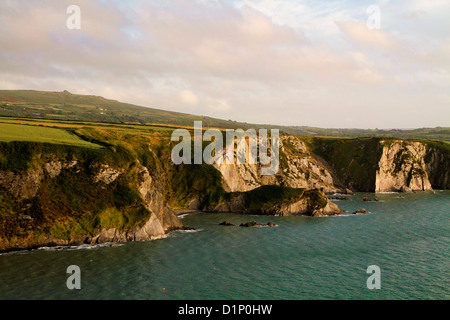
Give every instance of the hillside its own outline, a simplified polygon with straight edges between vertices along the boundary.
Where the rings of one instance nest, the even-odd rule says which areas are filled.
[[[82,95],[73,94],[66,91],[62,92],[54,92],[23,90],[0,90],[0,116],[79,121],[92,121],[116,123],[163,124],[182,126],[192,126],[195,120],[202,120],[205,127],[230,128],[234,129],[238,128],[247,129],[252,127],[263,128],[279,129],[281,133],[297,135],[314,136],[347,137],[375,137],[409,139],[426,139],[444,141],[450,144],[450,128],[446,127],[411,129],[331,129],[302,126],[283,126],[267,124],[252,124],[220,119],[197,115],[193,115],[144,107],[103,98],[98,96]]]

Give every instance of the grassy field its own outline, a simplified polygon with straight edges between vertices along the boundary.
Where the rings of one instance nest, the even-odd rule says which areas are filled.
[[[101,146],[84,140],[66,130],[54,128],[29,125],[20,124],[0,123],[0,141],[4,142],[19,141],[38,142],[78,146],[90,148],[101,148]]]
[[[19,118],[49,119],[60,122],[66,120],[78,121],[86,123],[101,122],[106,124],[121,124],[125,126],[133,124],[144,125],[150,124],[143,129],[162,130],[167,126],[176,126],[192,127],[195,120],[203,121],[203,127],[226,129],[234,129],[241,128],[245,130],[249,128],[256,128],[279,129],[281,133],[296,135],[342,137],[375,137],[409,139],[425,139],[442,141],[450,143],[450,127],[425,128],[413,129],[358,129],[352,128],[340,129],[320,128],[305,126],[283,126],[271,124],[253,124],[213,118],[205,116],[188,114],[144,107],[112,100],[97,96],[73,94],[69,92],[53,92],[25,90],[0,90],[0,116]]]

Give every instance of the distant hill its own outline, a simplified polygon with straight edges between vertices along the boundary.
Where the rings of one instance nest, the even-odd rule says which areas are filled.
[[[384,137],[408,139],[427,139],[444,141],[450,143],[450,127],[408,129],[332,129],[303,126],[284,126],[265,124],[252,124],[169,111],[139,106],[108,99],[98,96],[73,94],[67,91],[55,92],[24,90],[0,90],[0,116],[52,119],[57,120],[71,120],[105,122],[151,124],[167,124],[183,126],[193,126],[194,120],[201,120],[204,127],[231,128],[231,129],[266,128],[279,129],[281,133],[312,136],[349,137]]]

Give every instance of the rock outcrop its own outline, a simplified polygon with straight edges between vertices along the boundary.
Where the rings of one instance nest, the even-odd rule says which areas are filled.
[[[295,188],[308,188],[312,189],[317,188],[323,189],[325,192],[330,193],[341,191],[341,188],[335,186],[333,178],[327,166],[314,155],[310,151],[306,145],[300,138],[293,136],[280,136],[280,167],[277,175],[265,176],[260,174],[261,164],[249,164],[248,153],[245,164],[214,164],[214,167],[218,169],[222,175],[224,189],[229,192],[243,192],[252,190],[263,185],[276,185],[287,186]],[[245,143],[245,148],[249,148],[249,140],[242,140],[241,143]]]
[[[328,200],[325,194],[321,191],[316,189],[310,190],[294,189],[300,191],[297,195],[277,196],[283,193],[283,189],[288,187],[265,186],[248,192],[236,193],[232,194],[230,199],[221,203],[208,211],[221,212],[232,212],[244,214],[270,215],[277,216],[304,215],[316,217],[334,215],[339,214],[343,212],[337,205]]]
[[[161,239],[167,237],[162,225],[156,216],[152,214],[149,220],[141,227],[135,227],[134,229],[127,231],[121,231],[115,228],[107,229],[103,229],[93,237],[90,241],[91,244],[95,244],[109,242],[141,241]]]
[[[94,183],[102,182],[108,185],[109,184],[113,182],[118,178],[121,173],[121,171],[110,167],[108,164],[105,164],[101,166],[101,168],[94,178]]]
[[[162,194],[153,184],[153,178],[151,177],[147,168],[141,165],[138,171],[139,187],[139,191],[148,210],[156,215],[161,224],[164,231],[167,232],[178,229],[184,227],[173,210],[162,198]]]
[[[164,200],[162,194],[154,185],[147,168],[138,164],[136,169],[138,178],[136,188],[139,192],[142,205],[149,211],[149,217],[131,228],[103,227],[90,233],[82,233],[78,230],[76,235],[68,235],[70,226],[78,224],[73,218],[67,217],[56,218],[56,214],[51,207],[47,209],[46,201],[51,201],[57,203],[60,199],[42,201],[41,197],[46,197],[46,191],[42,191],[43,185],[47,188],[57,187],[59,181],[70,181],[75,185],[79,183],[87,183],[100,190],[106,190],[118,187],[113,185],[117,178],[122,174],[122,170],[116,169],[107,164],[102,164],[91,172],[87,172],[78,160],[72,161],[53,161],[45,163],[40,167],[32,169],[17,171],[0,171],[0,201],[6,201],[5,197],[11,197],[6,204],[9,206],[4,213],[11,216],[9,223],[18,224],[15,228],[15,241],[10,241],[0,236],[0,251],[6,251],[14,249],[28,249],[41,246],[95,244],[106,242],[133,241],[139,241],[159,239],[167,237],[168,232],[185,228],[174,212]],[[78,202],[73,197],[79,197],[83,200],[84,194],[72,194],[69,201],[61,200],[65,210],[70,212],[70,201]],[[67,223],[60,226],[53,226],[64,218]],[[57,181],[56,179],[64,174],[72,178],[64,177]],[[89,214],[81,212],[77,215],[82,219],[83,214]],[[111,192],[104,192],[104,196],[108,197]],[[53,235],[57,231],[62,237]],[[137,211],[143,213],[144,208]],[[37,235],[34,231],[41,231]],[[109,202],[105,200],[105,206]],[[84,192],[89,193],[89,189]]]
[[[382,156],[379,161],[379,168],[376,173],[376,179],[375,192],[398,192],[421,191],[432,190],[432,186],[429,180],[425,160],[425,156],[427,152],[425,145],[419,142],[413,142],[397,140],[391,142],[381,141],[383,148]]]
[[[41,183],[44,178],[44,173],[42,169],[32,169],[28,170],[19,172],[7,171],[0,171],[0,187],[1,187],[9,191],[11,195],[15,197],[23,200],[32,198],[36,196],[39,189]]]

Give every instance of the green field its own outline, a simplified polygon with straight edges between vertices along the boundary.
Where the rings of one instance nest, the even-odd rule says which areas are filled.
[[[37,126],[4,123],[0,123],[0,141],[4,142],[19,141],[37,142],[58,144],[78,146],[92,148],[101,148],[101,146],[84,140],[66,130],[61,129]]]
[[[203,121],[203,127],[214,127],[224,129],[240,129],[256,128],[279,129],[281,133],[295,135],[341,137],[374,137],[408,139],[420,139],[437,140],[450,143],[450,127],[423,128],[413,129],[368,129],[346,128],[341,129],[321,128],[304,126],[284,126],[269,124],[254,124],[214,118],[139,106],[97,96],[73,94],[69,92],[55,92],[24,90],[0,90],[0,116],[19,118],[50,119],[56,121],[75,121],[104,123],[128,125],[132,124],[145,125],[156,125],[151,130],[163,130],[164,126],[187,126],[192,127],[196,120]],[[142,126],[144,130],[149,130],[149,126]]]

